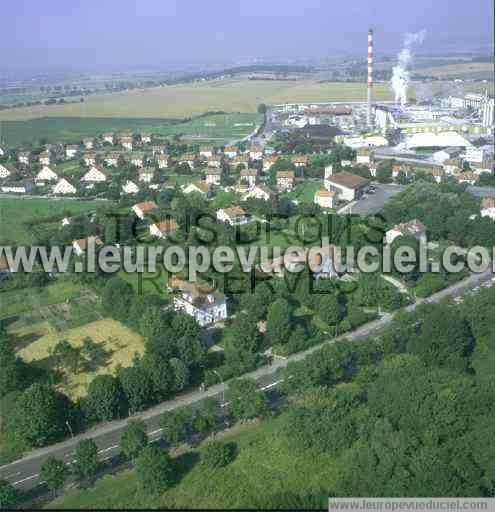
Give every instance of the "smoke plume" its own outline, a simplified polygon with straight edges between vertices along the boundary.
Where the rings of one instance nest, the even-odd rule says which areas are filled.
[[[420,32],[414,33],[408,33],[405,35],[403,48],[398,55],[398,64],[393,69],[392,74],[391,85],[395,95],[395,102],[404,106],[407,102],[407,92],[410,79],[410,68],[413,57],[413,51],[415,46],[422,44],[426,35],[426,30],[421,30]]]

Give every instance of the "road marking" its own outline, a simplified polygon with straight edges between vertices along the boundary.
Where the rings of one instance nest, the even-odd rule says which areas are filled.
[[[32,479],[35,478],[39,477],[39,474],[35,474],[31,476],[30,476],[18,481],[15,482],[11,485],[16,485]]]
[[[119,445],[114,445],[112,446],[98,451],[98,453],[102,453],[115,449],[119,447]]]

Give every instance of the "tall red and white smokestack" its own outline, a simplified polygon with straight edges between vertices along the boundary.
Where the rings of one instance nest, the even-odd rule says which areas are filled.
[[[367,93],[367,123],[370,127],[372,123],[372,103],[373,81],[373,31],[371,28],[368,33],[368,56],[367,60],[368,68]]]

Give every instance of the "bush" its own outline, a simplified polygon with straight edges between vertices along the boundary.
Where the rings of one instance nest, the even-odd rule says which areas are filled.
[[[212,469],[224,467],[231,463],[235,457],[235,445],[231,443],[226,444],[216,441],[212,441],[206,445],[201,456],[201,463]]]

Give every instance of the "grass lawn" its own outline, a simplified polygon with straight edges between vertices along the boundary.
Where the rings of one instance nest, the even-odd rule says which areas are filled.
[[[60,383],[59,388],[73,399],[85,395],[89,384],[97,375],[115,373],[119,365],[125,367],[130,366],[135,352],[142,353],[144,349],[144,343],[142,337],[113,319],[102,319],[83,326],[60,332],[51,332],[47,324],[40,323],[37,327],[41,334],[45,329],[45,333],[32,342],[27,344],[18,350],[18,355],[28,362],[34,362],[42,367],[53,367],[54,363],[49,351],[58,342],[64,339],[68,340],[73,346],[81,346],[85,337],[89,337],[103,349],[102,357],[91,365],[81,366],[81,371],[76,374],[63,370],[63,382]]]
[[[307,182],[297,185],[294,190],[287,194],[287,197],[292,200],[296,200],[303,203],[314,203],[314,196],[317,191],[323,188],[321,183]]]
[[[264,507],[273,500],[273,507],[283,497],[287,502],[287,496],[321,496],[321,504],[313,499],[313,506],[323,508],[328,491],[335,479],[335,467],[331,458],[320,453],[306,452],[298,453],[293,451],[280,429],[283,416],[265,421],[259,425],[245,425],[223,436],[223,441],[236,444],[238,452],[236,459],[226,467],[213,470],[207,469],[198,462],[198,449],[175,458],[178,482],[161,496],[153,497],[141,490],[134,471],[126,471],[114,476],[107,476],[101,479],[90,489],[69,491],[66,495],[49,504],[49,508],[116,508],[241,508]]]
[[[45,218],[59,215],[61,218],[66,212],[73,215],[86,210],[96,209],[96,205],[103,203],[87,201],[53,200],[45,199],[26,199],[0,198],[0,213],[1,239],[4,241],[10,241],[19,244],[30,244],[33,240],[33,236],[24,225],[24,223],[35,219],[39,221]]]
[[[3,135],[7,145],[14,146],[21,145],[42,138],[49,142],[77,142],[87,136],[96,136],[107,131],[149,131],[162,136],[169,136],[177,134],[184,135],[191,142],[208,140],[214,143],[222,144],[233,139],[242,139],[256,129],[262,122],[262,116],[254,112],[242,113],[215,114],[194,118],[190,120],[156,118],[156,112],[153,118],[141,117],[125,117],[119,116],[107,118],[103,117],[86,117],[82,112],[80,117],[67,116],[62,112],[59,117],[51,117],[58,114],[54,112],[46,117],[8,120],[0,121]],[[185,112],[184,117],[190,115]]]
[[[4,291],[0,293],[0,319],[20,314],[26,311],[35,310],[41,307],[65,302],[80,296],[81,292],[81,287],[76,283],[68,279],[59,279],[48,286],[41,288],[28,288],[17,290]]]

